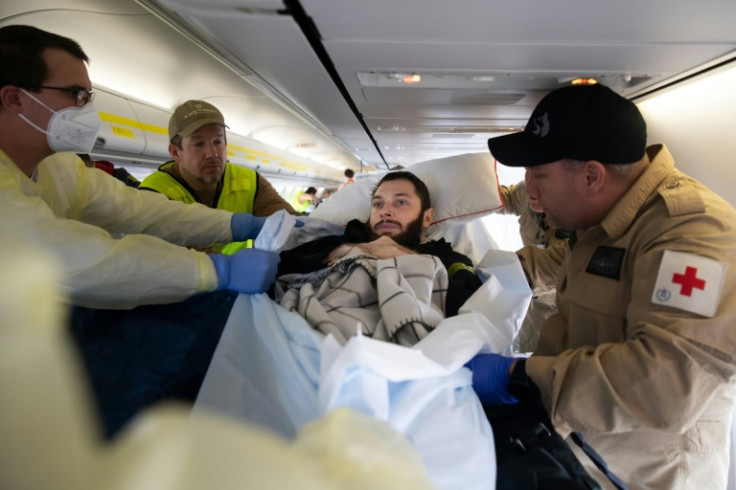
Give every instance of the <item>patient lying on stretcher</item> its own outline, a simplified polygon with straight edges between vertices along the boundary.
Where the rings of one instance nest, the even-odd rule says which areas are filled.
[[[356,333],[358,325],[364,335],[405,345],[412,345],[429,333],[443,318],[457,314],[459,308],[481,285],[470,258],[453,250],[450,243],[444,240],[422,241],[433,216],[428,190],[424,183],[411,172],[389,172],[379,181],[371,197],[371,213],[367,222],[352,220],[348,224],[343,235],[333,235],[322,237],[281,253],[276,298],[285,308],[299,312],[315,328],[325,334],[330,333],[343,342]]]

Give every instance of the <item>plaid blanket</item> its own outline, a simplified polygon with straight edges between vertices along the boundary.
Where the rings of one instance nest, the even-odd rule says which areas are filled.
[[[308,274],[290,274],[279,277],[278,284],[283,295],[278,301],[282,306],[303,316],[312,327],[326,335],[331,333],[342,345],[360,330],[362,335],[407,346],[413,345],[435,328],[444,317],[444,309],[448,280],[446,269],[438,258],[428,255],[406,255],[389,259],[379,259],[365,254],[342,258],[329,268]]]

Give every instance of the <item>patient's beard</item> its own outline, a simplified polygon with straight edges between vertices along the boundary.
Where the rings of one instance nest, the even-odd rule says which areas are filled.
[[[424,231],[421,216],[409,223],[401,233],[390,237],[398,244],[409,248],[413,248],[420,244]],[[384,235],[379,234],[375,232],[368,221],[365,224],[366,229],[371,240],[372,241],[379,238]]]

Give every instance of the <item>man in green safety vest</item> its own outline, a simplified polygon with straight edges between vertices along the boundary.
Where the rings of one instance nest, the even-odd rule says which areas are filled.
[[[157,191],[171,199],[188,203],[200,203],[211,208],[221,209],[233,212],[247,212],[257,216],[268,216],[282,208],[291,214],[299,214],[285,201],[262,175],[251,169],[227,162],[227,144],[226,127],[223,115],[215,106],[201,100],[190,100],[177,107],[169,121],[169,152],[173,160],[160,166],[157,171],[145,178],[138,189]],[[214,251],[229,255],[248,246],[248,242],[234,242],[215,247]]]
[[[292,207],[296,210],[298,214],[309,214],[310,208],[313,209],[315,205],[321,201],[316,197],[317,189],[314,187],[310,187],[304,191],[297,194],[292,201]]]

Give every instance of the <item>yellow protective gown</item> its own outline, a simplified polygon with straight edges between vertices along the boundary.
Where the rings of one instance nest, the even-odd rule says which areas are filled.
[[[130,308],[140,305],[180,301],[196,293],[210,291],[216,287],[217,279],[213,264],[206,254],[189,249],[184,246],[206,247],[212,244],[233,241],[230,225],[232,213],[195,204],[186,204],[168,200],[165,196],[151,192],[141,192],[96,169],[87,168],[75,154],[57,153],[39,163],[34,180],[23,174],[6,154],[0,150],[0,223],[3,233],[28,243],[39,245],[62,265],[62,291],[77,305],[100,308]]]

